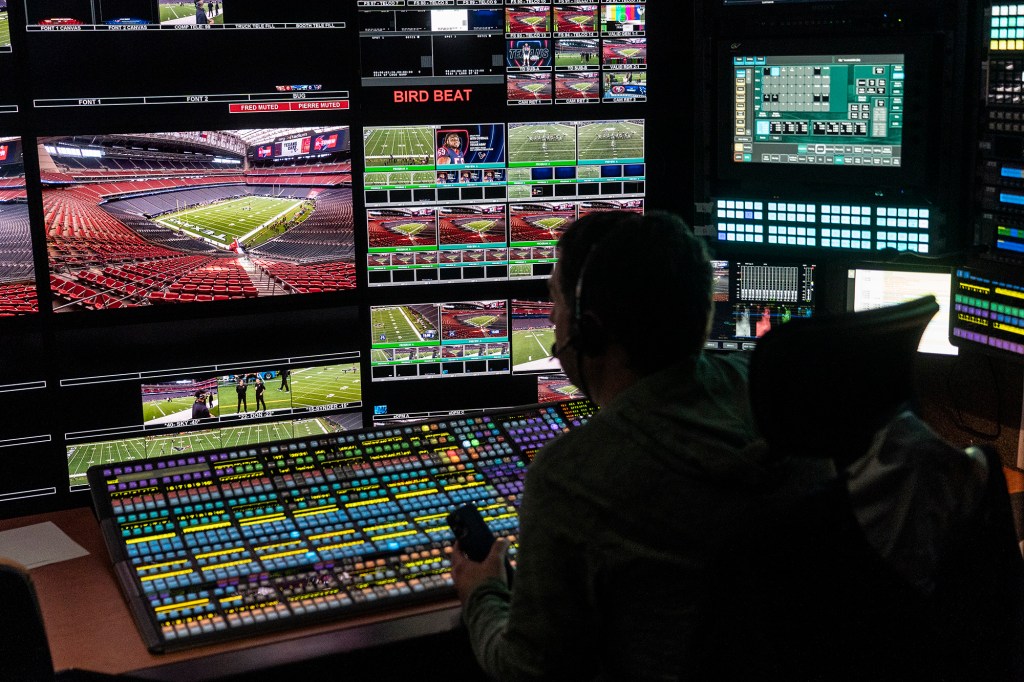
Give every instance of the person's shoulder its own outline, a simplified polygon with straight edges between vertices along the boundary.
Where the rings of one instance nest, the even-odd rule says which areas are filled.
[[[563,433],[543,446],[530,464],[529,473],[537,471],[539,475],[578,475],[582,459],[591,464],[607,449],[607,445],[614,437],[614,429],[610,429],[607,421],[599,411],[589,418],[586,424]]]
[[[751,354],[748,350],[738,352],[701,352],[697,365],[704,368],[708,371],[713,371],[721,373],[731,373],[746,376],[749,370]]]

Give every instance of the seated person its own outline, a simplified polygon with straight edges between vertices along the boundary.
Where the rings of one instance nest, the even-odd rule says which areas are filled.
[[[747,393],[745,356],[703,353],[712,311],[712,270],[704,243],[675,215],[659,212],[640,214],[616,211],[589,214],[572,224],[559,241],[559,260],[549,283],[556,340],[553,350],[569,378],[601,408],[588,423],[547,444],[530,465],[521,502],[519,545],[513,590],[508,587],[502,562],[509,542],[499,539],[483,563],[472,562],[454,545],[452,571],[473,649],[484,671],[498,679],[677,679],[688,669],[699,602],[722,532],[741,517],[774,471],[753,424]]]

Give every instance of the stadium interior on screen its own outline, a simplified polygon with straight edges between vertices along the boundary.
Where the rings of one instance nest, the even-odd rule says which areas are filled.
[[[20,137],[0,137],[0,245],[0,315],[18,315],[36,312],[38,307],[34,276],[34,269],[25,181],[25,170]]]
[[[38,151],[51,278],[56,312],[231,299],[350,289],[355,287],[350,148],[347,128],[324,130],[254,130],[88,135],[39,138]]]
[[[9,369],[0,386],[10,398],[10,418],[0,423],[0,447],[18,445],[19,456],[0,459],[0,511],[80,498],[91,466],[229,450],[425,418],[581,398],[552,354],[554,335],[545,283],[554,268],[558,238],[575,219],[596,211],[646,211],[649,127],[646,2],[472,2],[430,7],[417,1],[286,4],[269,0],[25,0],[0,2],[0,77],[21,87],[0,88],[0,319]]]

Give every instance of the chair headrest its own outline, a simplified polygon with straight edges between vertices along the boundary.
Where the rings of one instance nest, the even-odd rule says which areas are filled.
[[[763,435],[771,448],[784,448],[793,454],[844,459],[865,452],[873,434],[913,398],[914,363],[920,338],[939,307],[934,296],[930,295],[904,303],[870,310],[796,320],[773,328],[759,340],[751,356],[750,393],[754,417]]]

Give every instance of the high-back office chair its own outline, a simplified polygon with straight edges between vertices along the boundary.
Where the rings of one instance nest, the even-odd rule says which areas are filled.
[[[836,316],[799,320],[776,327],[759,340],[751,357],[750,394],[758,426],[770,446],[793,456],[825,457],[846,462],[866,452],[875,433],[914,399],[914,367],[916,351],[925,328],[939,308],[934,296],[927,296],[902,304]]]
[[[913,589],[870,545],[855,515],[842,475],[810,490],[764,501],[730,540],[715,573],[707,602],[698,666],[704,679],[871,680],[1021,680],[1024,643],[1024,565],[1016,546],[1002,469],[994,453],[988,452],[988,486],[965,541],[945,550],[933,594]],[[792,322],[772,330],[759,340],[751,358],[750,392],[755,419],[769,446],[781,462],[786,457],[831,458],[839,471],[869,451],[878,431],[914,402],[913,368],[919,339],[938,306],[931,296],[888,308]]]

